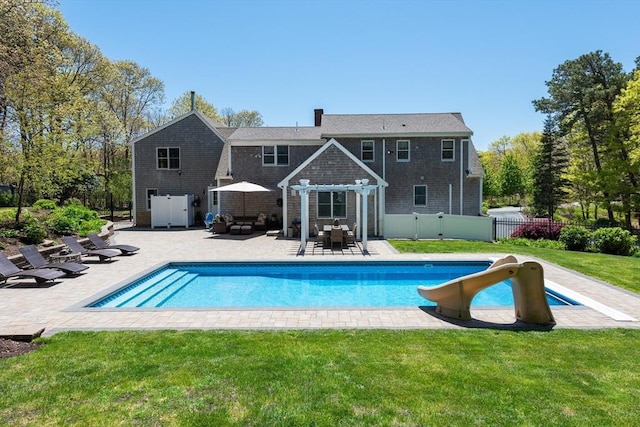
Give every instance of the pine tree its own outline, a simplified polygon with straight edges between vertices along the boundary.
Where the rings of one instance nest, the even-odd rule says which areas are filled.
[[[560,137],[556,126],[556,122],[550,115],[545,121],[541,144],[534,161],[535,167],[534,173],[533,206],[537,214],[545,214],[551,219],[555,211],[566,195],[566,189],[567,181],[563,176],[568,164],[568,154],[566,142]]]

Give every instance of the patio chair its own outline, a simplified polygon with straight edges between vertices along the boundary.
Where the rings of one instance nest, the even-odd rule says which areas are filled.
[[[331,244],[331,249],[332,249],[337,245],[338,245],[341,250],[343,246],[343,239],[344,237],[342,228],[338,227],[332,227],[330,236]]]
[[[95,256],[99,257],[100,263],[106,260],[110,260],[114,257],[120,254],[120,252],[116,250],[112,249],[88,249],[81,245],[74,237],[70,236],[66,236],[62,238],[62,239],[65,244],[73,251],[85,256]]]
[[[213,222],[214,222],[214,216],[212,212],[207,212],[205,215],[204,222],[207,229],[207,230],[211,231]]]
[[[323,231],[319,230],[317,222],[315,225],[314,223],[314,234],[316,238],[315,243],[315,247],[323,247],[323,249],[326,245],[328,235]]]
[[[90,233],[87,237],[89,238],[90,242],[94,245],[96,249],[107,249],[120,250],[122,255],[130,255],[134,253],[140,249],[135,246],[123,244],[109,244],[104,240],[96,233]]]
[[[4,253],[0,253],[0,282],[6,283],[9,278],[34,278],[37,284],[42,284],[56,279],[63,276],[65,273],[61,271],[52,269],[35,269],[23,270],[16,266],[12,261],[8,259]]]
[[[357,223],[354,223],[353,228],[352,230],[348,230],[346,236],[346,240],[347,246],[355,246],[355,237],[357,233]]]
[[[36,246],[32,245],[19,248],[20,251],[29,265],[36,269],[52,269],[59,270],[67,274],[77,274],[89,268],[90,267],[77,262],[71,262],[49,263],[46,259],[38,250]]]

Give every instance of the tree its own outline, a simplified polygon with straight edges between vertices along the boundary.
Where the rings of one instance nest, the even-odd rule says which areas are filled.
[[[17,185],[17,207],[15,221],[19,222],[22,208],[29,194],[37,194],[54,189],[53,175],[60,166],[64,166],[64,157],[60,155],[63,144],[61,131],[67,106],[66,99],[71,96],[58,74],[58,69],[64,61],[63,47],[69,43],[67,27],[60,14],[39,4],[29,4],[25,3],[20,11],[28,19],[20,31],[28,38],[19,45],[18,58],[14,58],[13,66],[5,68],[2,84],[2,111],[4,123],[0,136],[4,141],[9,140],[11,149],[15,151],[15,181]]]
[[[183,115],[191,111],[191,92],[187,91],[173,101],[172,104],[168,112],[170,120]],[[206,116],[220,123],[223,123],[223,119],[218,112],[215,106],[208,102],[205,98],[194,92],[194,99],[195,109]]]
[[[617,150],[620,154],[619,162],[622,169],[621,185],[623,189],[621,197],[626,215],[627,226],[631,225],[630,211],[634,210],[640,223],[640,104],[640,69],[636,69],[628,83],[614,103],[613,108],[616,118],[614,135],[618,137],[611,143],[618,145]],[[640,67],[640,56],[636,61]]]
[[[567,150],[565,141],[557,136],[556,124],[551,117],[547,117],[544,126],[541,143],[534,161],[533,188],[533,205],[537,214],[546,214],[551,220],[556,209],[563,200],[566,193],[565,187],[567,183],[564,174],[567,166],[568,160]]]
[[[501,166],[499,178],[500,186],[502,195],[511,198],[515,196],[519,196],[522,192],[523,188],[523,174],[513,154],[507,153],[504,158]]]
[[[103,155],[102,172],[107,200],[107,204],[111,209],[113,217],[113,197],[114,193],[125,194],[130,194],[131,188],[127,183],[131,182],[131,169],[129,153],[129,145],[132,140],[150,128],[149,117],[164,100],[164,84],[159,80],[151,75],[149,70],[131,61],[118,61],[112,65],[109,71],[109,77],[101,92],[101,100],[105,110],[110,112],[111,116],[103,115],[102,130]],[[119,125],[112,126],[114,119]],[[125,175],[116,179],[120,175]]]
[[[483,190],[483,199],[489,200],[492,205],[493,201],[496,197],[499,197],[501,192],[500,189],[499,176],[497,171],[491,166],[489,161],[492,157],[492,152],[486,152],[484,153],[479,153],[479,157],[484,171],[484,176],[482,188]]]
[[[613,103],[627,81],[627,75],[623,72],[621,64],[613,62],[608,54],[596,51],[565,62],[553,71],[552,79],[546,83],[550,97],[532,101],[536,110],[555,117],[564,135],[568,134],[577,126],[584,130],[587,137],[585,143],[589,145],[593,158],[599,185],[602,191],[610,221],[614,221],[613,211],[611,205],[616,189],[611,187],[611,182],[604,179],[607,158],[602,158],[610,155],[609,136],[614,122]]]
[[[497,196],[502,195],[501,186],[501,171],[504,160],[507,155],[511,155],[517,164],[521,174],[520,189],[516,192],[524,197],[525,196],[531,194],[533,186],[533,161],[536,151],[540,144],[541,132],[519,133],[513,137],[507,136],[503,136],[489,145],[488,151],[480,153],[483,167],[485,171],[485,178],[483,186],[483,192],[486,197]]]
[[[222,118],[224,124],[229,127],[258,127],[263,126],[263,120],[261,115],[258,111],[252,110],[242,110],[236,113],[232,108],[227,107],[221,110]]]

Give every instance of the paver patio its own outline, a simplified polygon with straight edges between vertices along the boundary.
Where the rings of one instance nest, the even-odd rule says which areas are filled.
[[[0,335],[31,334],[44,328],[47,335],[66,330],[150,329],[307,328],[454,328],[475,327],[514,328],[515,318],[513,308],[472,308],[473,321],[465,322],[450,321],[437,316],[432,309],[411,308],[401,309],[273,309],[254,310],[232,309],[228,310],[210,309],[82,309],[79,304],[108,289],[167,261],[250,260],[284,260],[291,261],[322,260],[481,260],[501,257],[496,254],[398,254],[385,240],[369,240],[368,253],[363,255],[359,247],[342,252],[321,251],[308,242],[304,255],[299,254],[299,241],[260,234],[231,236],[210,234],[201,228],[161,230],[138,229],[118,224],[112,242],[140,246],[140,252],[131,256],[121,256],[111,263],[88,262],[91,267],[80,277],[62,279],[55,285],[44,288],[0,288]],[[640,328],[640,295],[583,276],[538,259],[545,269],[545,279],[592,301],[592,307],[552,307],[557,328]]]

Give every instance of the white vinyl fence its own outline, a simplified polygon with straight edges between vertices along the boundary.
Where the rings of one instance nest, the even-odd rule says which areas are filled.
[[[487,241],[493,241],[493,219],[489,217],[473,216],[463,216],[440,214],[386,214],[384,220],[384,238],[434,239],[457,239]]]

